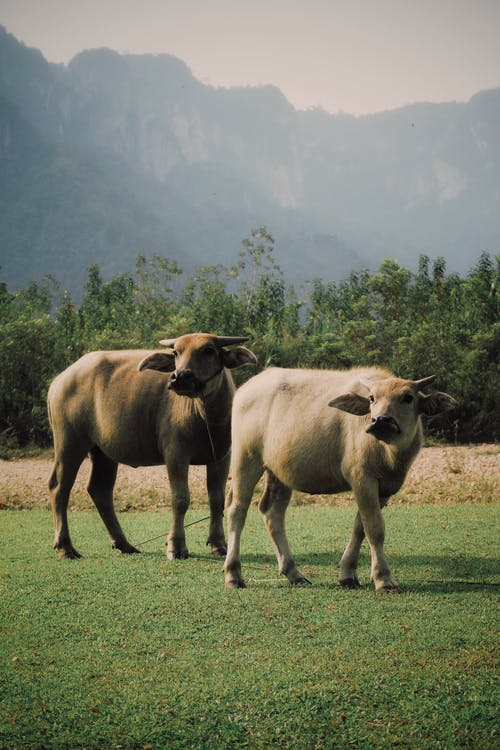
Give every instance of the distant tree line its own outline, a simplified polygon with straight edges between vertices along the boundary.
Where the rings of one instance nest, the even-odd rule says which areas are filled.
[[[376,272],[356,271],[340,282],[314,279],[298,291],[287,285],[273,255],[274,240],[265,228],[259,228],[243,241],[241,254],[233,267],[221,265],[200,267],[187,279],[177,263],[165,257],[138,255],[135,273],[119,274],[105,282],[97,265],[89,267],[83,298],[78,306],[51,276],[12,293],[0,282],[0,444],[5,448],[50,444],[51,437],[46,415],[46,393],[52,377],[88,350],[118,348],[160,348],[157,340],[193,331],[205,331],[229,335],[247,335],[262,368],[269,366],[337,368],[381,364],[403,377],[416,379],[435,373],[437,387],[453,395],[459,402],[457,410],[426,425],[426,431],[439,438],[463,442],[494,441],[499,439],[500,413],[499,353],[500,349],[499,294],[500,258],[483,253],[465,278],[447,271],[443,258],[420,257],[416,273],[387,258]],[[249,367],[239,378],[253,375]]]

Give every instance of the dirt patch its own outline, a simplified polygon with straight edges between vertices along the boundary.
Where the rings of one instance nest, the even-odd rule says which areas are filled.
[[[472,446],[454,446],[425,448],[420,452],[403,488],[397,497],[400,501],[429,503],[436,502],[500,502],[500,446],[484,444]]]
[[[471,446],[441,446],[422,449],[410,471],[402,491],[392,499],[390,503],[426,503],[497,502],[500,497],[500,446],[483,444]],[[52,467],[52,461],[48,458],[0,460],[0,509],[16,509],[49,508],[50,504],[47,486]],[[144,510],[170,506],[170,496],[165,466],[134,468],[120,465],[115,490],[115,506],[118,511]],[[90,470],[90,461],[86,460],[81,468],[72,493],[70,507],[75,510],[92,508],[93,504],[86,491]],[[190,484],[193,507],[206,507],[205,468],[192,466],[190,470]],[[353,501],[348,493],[335,496],[313,496],[295,493],[293,501],[297,504],[312,503],[333,503],[342,504]]]

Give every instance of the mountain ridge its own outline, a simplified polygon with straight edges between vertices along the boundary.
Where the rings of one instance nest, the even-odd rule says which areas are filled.
[[[107,49],[82,51],[67,66],[48,63],[39,51],[27,48],[0,27],[0,211],[0,264],[6,282],[17,287],[43,271],[55,274],[72,293],[81,286],[90,262],[98,262],[107,274],[130,270],[137,255],[158,253],[179,261],[189,272],[196,265],[235,262],[242,240],[256,226],[266,225],[276,240],[276,257],[287,277],[294,281],[320,276],[337,279],[362,266],[372,267],[389,255],[414,268],[419,254],[445,257],[451,270],[468,271],[482,251],[498,252],[500,241],[500,88],[476,93],[469,101],[438,104],[419,103],[372,115],[330,114],[321,110],[297,111],[274,86],[219,89],[198,81],[183,61],[171,55],[122,55]],[[31,211],[22,208],[23,195],[31,204]],[[13,129],[17,129],[21,143],[14,144]]]

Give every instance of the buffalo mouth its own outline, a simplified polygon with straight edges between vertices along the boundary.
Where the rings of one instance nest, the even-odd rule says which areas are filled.
[[[401,433],[401,429],[396,420],[391,417],[378,417],[373,419],[366,429],[366,432],[375,436],[381,439],[390,439],[391,437],[395,437]]]
[[[167,387],[178,395],[190,397],[193,398],[201,394],[202,388],[201,384],[194,382],[179,384],[174,383],[170,382]]]
[[[173,373],[168,382],[168,388],[173,391],[178,395],[185,396],[193,398],[199,395],[203,389],[203,385],[197,377],[192,372],[184,372],[182,373]]]

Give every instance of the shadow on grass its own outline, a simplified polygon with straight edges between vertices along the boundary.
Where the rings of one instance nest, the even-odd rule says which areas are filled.
[[[410,554],[402,555],[394,554],[389,556],[389,562],[404,593],[457,593],[500,590],[500,565],[497,560],[468,555],[438,555]],[[314,581],[314,571],[311,572],[313,587],[329,589],[337,587],[337,568],[340,557],[336,554],[325,552],[296,556],[295,560],[299,568],[305,571],[309,568],[320,567],[328,569],[332,576],[331,582]],[[275,557],[267,554],[242,554],[242,564],[243,576],[249,579],[256,578],[265,573],[271,576],[277,572]],[[369,577],[370,562],[369,555],[365,552],[360,559],[359,572],[362,579]],[[361,589],[374,588],[372,583],[361,584]],[[407,572],[412,571],[411,580]]]
[[[497,559],[466,555],[389,554],[389,562],[402,589],[402,593],[429,593],[433,594],[489,592],[500,591],[500,564]],[[296,563],[310,578],[314,589],[332,590],[338,587],[337,575],[340,553],[325,550],[321,552],[295,556]],[[273,553],[250,553],[242,555],[242,574],[251,586],[255,585],[272,587],[286,585],[286,579],[278,574],[276,558]],[[163,563],[166,558],[164,548],[142,549],[140,555],[126,556],[115,550],[108,550],[113,557],[126,559],[143,560],[150,574],[152,565]],[[167,563],[174,566],[188,565],[193,562],[220,569],[222,583],[224,558],[195,552],[190,554],[188,560],[179,560]],[[362,590],[373,590],[373,584],[369,582],[370,560],[369,554],[365,549],[360,557],[359,572]],[[89,553],[82,559],[97,561],[103,560],[103,554]],[[73,565],[78,565],[78,561],[68,561]],[[325,571],[330,579],[325,581]],[[321,580],[318,580],[321,568]]]

